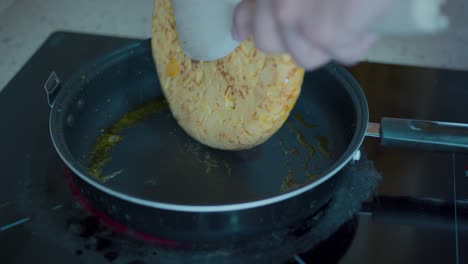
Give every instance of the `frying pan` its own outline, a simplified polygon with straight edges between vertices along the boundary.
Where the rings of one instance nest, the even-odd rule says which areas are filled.
[[[51,74],[45,85],[51,109],[50,118],[50,132],[52,141],[60,157],[73,173],[73,178],[82,192],[93,205],[117,221],[133,229],[165,239],[192,242],[238,240],[291,225],[313,214],[333,198],[335,189],[342,177],[341,170],[359,159],[361,145],[366,135],[382,137],[382,145],[424,148],[431,151],[436,150],[464,151],[468,149],[468,126],[463,124],[384,118],[380,124],[368,124],[368,103],[359,85],[348,72],[334,62],[305,75],[301,94],[285,125],[270,139],[260,146],[244,151],[220,151],[203,146],[184,133],[165,105],[163,96],[152,57],[150,39],[121,48],[101,57],[79,70],[63,84],[55,73]],[[107,157],[100,157],[102,175],[98,175],[92,170],[96,144],[105,133],[113,135],[106,140],[118,138],[118,142],[105,150]],[[139,121],[117,131],[115,126],[129,113],[139,116]],[[159,106],[145,116],[141,110],[151,104]]]

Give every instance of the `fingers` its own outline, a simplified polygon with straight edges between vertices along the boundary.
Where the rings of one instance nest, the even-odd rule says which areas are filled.
[[[257,48],[268,53],[272,53],[284,51],[284,47],[278,31],[278,26],[274,18],[272,0],[243,0],[237,7],[234,13],[233,28],[233,36],[237,41],[242,41],[251,36],[252,36]]]
[[[278,24],[287,25],[292,25],[297,23],[297,20],[302,14],[304,6],[304,2],[309,0],[271,0],[273,6],[274,12],[274,17],[278,20]]]
[[[233,23],[233,35],[239,42],[252,36],[257,48],[268,53],[275,53],[282,52],[290,54],[298,65],[308,70],[313,70],[325,64],[330,60],[334,60],[344,64],[354,64],[363,59],[365,55],[377,38],[364,30],[366,26],[377,11],[382,10],[384,2],[390,0],[354,0],[362,7],[366,2],[380,2],[373,5],[374,15],[365,12],[366,8],[360,8],[352,5],[352,1],[335,0],[244,0],[236,7]]]
[[[254,13],[255,0],[243,0],[240,4],[236,6],[234,13],[233,20],[233,32],[232,34],[234,39],[238,41],[242,41],[249,37],[253,33],[251,25],[252,25],[252,21]]]
[[[318,68],[324,64],[330,59],[328,55],[322,50],[318,47],[313,45],[309,42],[294,28],[290,26],[282,25],[282,36],[287,50],[298,65],[308,70],[312,70]]]
[[[313,1],[307,0],[274,0],[275,14],[281,38],[285,47],[285,51],[290,54],[298,65],[308,70],[312,70],[321,66],[328,62],[330,59],[329,55],[321,48],[315,45],[305,38],[298,28],[300,19],[303,16],[305,7],[310,8]]]
[[[279,34],[278,25],[273,13],[274,9],[272,4],[273,0],[257,0],[255,6],[254,16],[252,25],[253,31],[253,37],[256,47],[262,51],[269,53],[273,53],[280,52],[284,50],[283,42]]]
[[[307,0],[243,0],[237,7],[234,14],[233,29],[233,36],[236,40],[241,41],[252,36],[256,46],[260,50],[269,53],[285,52],[290,54],[298,65],[306,69],[312,70],[324,64],[329,60],[329,56],[320,48],[313,45],[297,31],[295,25],[297,19],[302,12],[301,8],[302,2]]]

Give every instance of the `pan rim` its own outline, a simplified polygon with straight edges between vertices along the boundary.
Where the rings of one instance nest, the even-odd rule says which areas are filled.
[[[88,184],[100,191],[117,198],[132,203],[147,207],[165,210],[186,212],[209,213],[245,210],[275,204],[293,198],[306,192],[322,184],[334,176],[352,160],[354,154],[358,151],[364,140],[369,118],[369,112],[366,98],[360,86],[351,74],[338,64],[332,62],[322,68],[330,74],[347,90],[355,106],[356,116],[356,126],[354,135],[349,145],[340,157],[316,180],[299,188],[278,195],[263,199],[237,203],[218,205],[192,205],[161,202],[133,196],[112,189],[103,185],[86,173],[79,169],[75,160],[72,155],[66,152],[66,148],[60,146],[60,138],[54,130],[53,122],[58,113],[56,105],[65,96],[65,92],[60,92],[56,99],[56,104],[51,108],[49,120],[49,130],[53,145],[61,159],[72,172]],[[130,52],[133,54],[138,54],[133,49],[140,48],[142,52],[150,50],[149,39],[136,44],[132,44],[106,55],[100,59],[95,61],[94,65],[114,59],[123,53]],[[68,83],[74,83],[75,77],[69,79]],[[77,76],[82,72],[80,71]]]

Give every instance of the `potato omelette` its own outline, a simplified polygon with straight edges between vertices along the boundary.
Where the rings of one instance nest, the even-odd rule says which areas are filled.
[[[163,93],[169,104],[172,114],[184,131],[197,141],[213,148],[225,150],[239,150],[251,148],[260,145],[270,138],[286,121],[299,96],[304,76],[304,69],[296,65],[293,59],[289,55],[281,54],[266,54],[257,49],[252,39],[245,40],[229,55],[216,61],[195,61],[185,55],[181,48],[176,31],[176,23],[171,4],[171,0],[155,0],[152,25],[153,34],[151,43],[153,56]]]

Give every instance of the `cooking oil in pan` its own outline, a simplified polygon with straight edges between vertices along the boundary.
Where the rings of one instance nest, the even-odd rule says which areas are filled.
[[[107,129],[102,131],[102,135],[98,137],[91,151],[88,170],[90,174],[101,181],[105,182],[122,173],[122,170],[117,171],[110,174],[103,175],[103,169],[111,160],[111,153],[113,148],[125,138],[123,131],[134,126],[143,121],[150,116],[168,109],[168,102],[163,99],[150,102],[140,107],[133,111],[126,114],[119,120]],[[208,151],[202,149],[201,145],[198,142],[190,141],[179,147],[184,151],[191,154],[196,161],[203,166],[206,174],[210,174],[217,170],[224,170],[227,175],[231,177],[232,171],[230,164],[225,160],[220,160],[215,157]],[[152,178],[146,182],[155,186],[156,180]],[[172,130],[169,134],[174,133]],[[178,145],[180,142],[176,142]]]
[[[283,181],[280,187],[280,192],[285,192],[289,190],[300,186],[300,183],[295,179],[295,175],[294,171],[290,168],[288,171],[287,175],[285,176]]]
[[[331,153],[329,149],[329,143],[326,136],[315,136],[315,142],[316,147],[309,141],[310,140],[301,130],[301,128],[294,123],[299,123],[302,129],[313,130],[317,128],[317,126],[312,124],[301,114],[294,114],[293,120],[289,119],[286,124],[290,132],[295,138],[296,142],[286,142],[280,139],[279,143],[285,156],[291,156],[296,159],[300,159],[302,162],[302,168],[299,172],[304,173],[305,182],[313,182],[318,176],[318,172],[312,172],[310,164],[311,159],[316,153],[316,149],[317,148],[321,156],[325,159],[331,160]],[[296,171],[287,161],[288,173],[283,179],[283,181],[280,187],[280,192],[285,192],[295,188],[301,185],[300,181],[297,178]],[[296,143],[299,147],[295,147]],[[285,159],[288,161],[291,159]],[[298,122],[293,122],[294,120]]]
[[[328,141],[327,137],[323,136],[316,136],[316,139],[318,144],[318,148],[321,153],[326,159],[330,159],[330,153]]]
[[[317,127],[316,126],[316,125],[311,124],[305,119],[303,115],[299,114],[295,114],[294,117],[294,119],[298,121],[300,124],[306,128],[312,129]]]
[[[300,166],[292,166],[291,163],[287,164],[287,173],[282,177],[282,181],[279,187],[279,192],[284,192],[299,187],[305,183],[314,181],[317,177],[319,173],[316,168],[312,168],[314,164],[310,164],[314,155],[319,155],[326,159],[330,159],[329,142],[325,136],[312,136],[316,131],[318,127],[312,124],[300,114],[296,114],[289,119],[285,125],[286,130],[293,140],[287,141],[278,139],[280,146],[281,155],[286,156],[285,160],[293,160],[303,164]],[[105,182],[115,177],[123,172],[121,169],[109,174],[103,174],[103,169],[112,159],[111,155],[113,148],[125,139],[125,129],[130,128],[142,122],[147,118],[154,114],[168,110],[168,104],[163,98],[146,104],[133,111],[126,114],[120,119],[108,128],[103,130],[102,134],[97,139],[90,154],[89,165],[88,169],[90,174],[101,181]],[[195,141],[174,141],[183,152],[190,154],[194,162],[200,165],[205,175],[223,174],[229,177],[237,177],[229,161],[220,156],[215,155]],[[146,183],[158,187],[159,181],[156,177],[147,179]],[[171,130],[168,134],[176,133]],[[307,133],[310,131],[314,133]]]
[[[205,149],[202,149],[202,145],[195,141],[188,141],[180,147],[180,142],[176,142],[181,150],[191,154],[194,159],[200,164],[204,167],[205,174],[209,174],[213,173],[217,170],[222,170],[230,177],[232,172],[231,165],[230,167],[229,162],[216,156]]]
[[[120,170],[106,175],[102,175],[103,167],[112,159],[110,154],[114,146],[121,142],[124,138],[123,130],[134,126],[152,114],[159,112],[168,108],[168,103],[164,100],[158,100],[147,103],[133,111],[126,114],[120,119],[104,131],[103,134],[98,137],[94,145],[90,154],[89,166],[88,170],[91,175],[104,182],[123,172]]]

